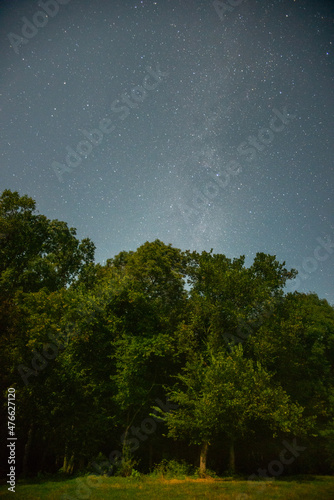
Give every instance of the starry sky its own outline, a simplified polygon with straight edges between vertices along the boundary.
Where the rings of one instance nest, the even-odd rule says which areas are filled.
[[[334,6],[332,1],[282,0],[215,1],[186,0],[43,0],[40,7],[37,1],[9,0],[0,2],[0,50],[1,190],[8,188],[33,197],[39,212],[52,219],[63,220],[77,229],[78,238],[90,237],[96,245],[96,261],[101,263],[123,250],[134,250],[146,241],[161,240],[181,249],[212,250],[232,258],[244,255],[249,266],[257,252],[269,253],[300,271],[300,277],[288,286],[288,291],[314,292],[334,304],[333,270],[334,257],[333,182],[333,107]]]

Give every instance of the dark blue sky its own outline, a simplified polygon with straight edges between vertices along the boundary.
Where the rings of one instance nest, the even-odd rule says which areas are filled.
[[[245,254],[249,265],[257,251],[273,254],[281,261],[300,270],[301,276],[290,289],[315,292],[334,304],[333,274],[334,252],[333,189],[333,37],[333,2],[300,0],[227,2],[159,0],[154,1],[52,0],[43,2],[13,0],[0,3],[0,44],[1,190],[9,188],[34,197],[40,212],[76,227],[80,238],[89,236],[97,246],[96,260],[102,262],[122,250],[134,250],[143,243],[158,238],[181,249],[211,250],[233,257]]]

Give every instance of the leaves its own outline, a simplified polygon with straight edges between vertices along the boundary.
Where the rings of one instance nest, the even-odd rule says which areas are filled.
[[[88,239],[78,240],[74,229],[59,221],[35,213],[35,203],[31,198],[6,190],[0,198],[0,315],[1,341],[0,360],[4,387],[19,386],[19,405],[22,411],[17,423],[23,441],[28,436],[31,421],[41,436],[34,439],[34,456],[43,456],[42,450],[47,449],[52,463],[62,454],[73,454],[87,462],[100,451],[110,453],[106,446],[119,446],[124,430],[128,433],[148,417],[153,407],[163,420],[158,429],[141,446],[142,459],[149,455],[149,441],[160,459],[164,445],[169,453],[173,446],[163,441],[164,432],[174,439],[200,445],[228,439],[240,443],[246,442],[253,433],[256,437],[292,434],[329,439],[326,454],[333,456],[332,442],[334,410],[333,368],[334,364],[334,310],[328,303],[311,294],[284,294],[284,285],[296,274],[273,256],[258,253],[250,267],[245,267],[244,255],[232,260],[220,254],[179,250],[158,240],[147,242],[134,251],[120,253],[104,265],[94,264],[94,244]],[[166,396],[177,405],[164,411],[153,405]],[[24,385],[17,369],[18,365],[24,365],[31,376],[28,385]],[[31,366],[34,354],[45,357],[46,364],[41,369]],[[55,357],[45,355],[49,344],[57,345]]]

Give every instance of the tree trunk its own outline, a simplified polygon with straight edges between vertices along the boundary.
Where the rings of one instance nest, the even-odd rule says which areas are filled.
[[[28,435],[24,450],[23,463],[23,475],[25,478],[28,474],[28,469],[29,457],[32,443],[33,435],[33,424],[31,424],[29,428]]]
[[[72,475],[74,471],[75,460],[75,456],[74,453],[73,453],[70,460],[69,464],[69,468],[68,473]]]
[[[206,469],[206,465],[208,449],[208,442],[203,442],[205,443],[202,443],[200,454],[200,475],[205,475]]]
[[[62,469],[64,473],[66,473],[68,465],[68,449],[66,444],[65,446],[65,451],[63,459],[63,464]]]
[[[74,461],[75,457],[74,453],[73,453],[70,458],[69,460],[67,455],[64,456],[63,471],[67,474],[72,475],[74,470]]]
[[[235,473],[235,452],[234,441],[232,438],[230,443],[229,458],[229,468],[230,472]]]
[[[68,447],[66,444],[65,449],[64,457],[63,461],[63,465],[62,469],[64,473],[68,474],[72,474],[74,470],[74,465],[75,455],[73,452],[71,456],[70,456],[68,451]]]

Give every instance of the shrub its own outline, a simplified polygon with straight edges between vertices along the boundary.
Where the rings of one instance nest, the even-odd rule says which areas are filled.
[[[123,453],[122,457],[116,464],[116,469],[115,476],[130,477],[130,476],[135,478],[136,474],[140,474],[135,468],[139,463],[138,461],[134,459],[130,451],[130,447],[124,447],[123,449]]]
[[[183,460],[181,461],[164,459],[158,464],[154,468],[152,475],[160,477],[171,478],[177,478],[181,479],[193,474],[193,470],[192,466],[187,463]]]
[[[206,470],[204,474],[200,472],[200,468],[196,468],[194,472],[194,476],[200,478],[206,477],[207,478],[216,478],[220,477],[216,474],[216,472],[208,468],[206,468]]]

